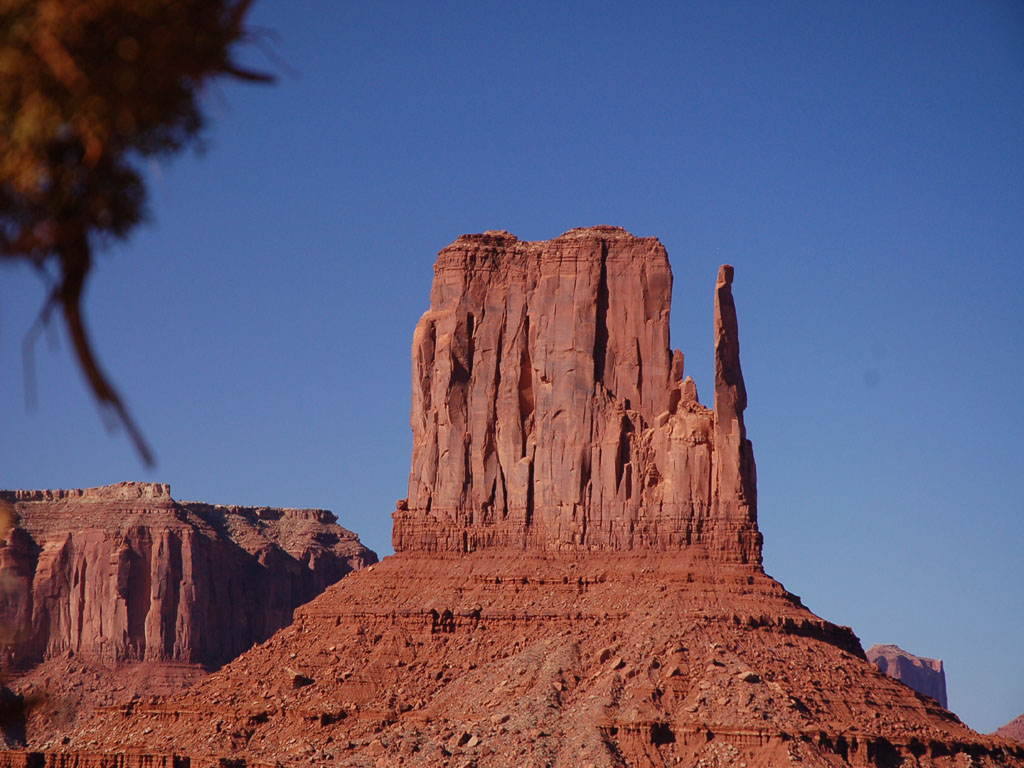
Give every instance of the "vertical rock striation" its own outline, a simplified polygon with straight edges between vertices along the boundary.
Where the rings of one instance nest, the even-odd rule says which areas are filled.
[[[731,293],[732,267],[721,268],[715,299],[716,371],[714,411],[700,404],[693,380],[684,376],[684,357],[668,343],[672,277],[665,249],[656,238],[638,238],[615,226],[574,229],[551,241],[525,242],[503,231],[463,236],[438,254],[429,308],[416,327],[413,345],[413,457],[408,496],[394,513],[393,543],[397,551],[473,551],[487,546],[550,550],[669,550],[698,545],[718,560],[760,563],[762,539],[757,529],[753,454],[742,423],[746,397],[740,368],[736,316]]]
[[[217,667],[291,622],[293,611],[349,572],[377,560],[376,555],[366,548],[327,511],[223,506],[174,501],[166,484],[123,483],[99,488],[52,491],[0,491],[0,503],[12,519],[0,547],[0,648],[4,668],[21,669],[57,656],[72,655],[110,665],[144,661],[197,663]]]

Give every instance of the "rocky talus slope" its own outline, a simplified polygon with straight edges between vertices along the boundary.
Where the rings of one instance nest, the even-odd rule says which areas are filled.
[[[166,484],[123,483],[99,488],[47,491],[0,491],[6,533],[0,545],[0,659],[11,689],[43,704],[30,709],[32,722],[22,726],[31,742],[49,741],[70,719],[81,718],[96,704],[110,704],[144,694],[174,692],[272,635],[292,620],[292,611],[353,570],[378,560],[326,510],[238,507],[174,501]]]
[[[745,401],[729,267],[720,270],[715,300],[716,403],[703,407],[667,339],[670,274],[661,244],[611,227],[574,230],[548,243],[523,243],[503,232],[461,238],[438,257],[430,310],[417,329],[413,353],[413,460],[409,494],[394,513],[396,555],[346,578],[297,611],[295,622],[182,694],[108,709],[76,731],[60,750],[0,754],[0,765],[17,766],[410,766],[821,766],[1024,766],[1024,746],[973,732],[934,701],[889,678],[868,662],[853,631],[818,618],[761,569],[752,454],[741,420]]]
[[[224,755],[244,759],[247,765],[433,766],[437,765],[524,766],[767,766],[1024,765],[1024,748],[975,734],[935,702],[890,679],[867,661],[853,632],[815,617],[792,595],[754,566],[720,565],[695,552],[541,554],[503,551],[452,555],[402,554],[351,576],[299,610],[294,624],[178,697],[109,712],[78,731],[69,746],[86,754],[118,749],[190,756],[192,766],[213,766]]]
[[[876,644],[866,651],[866,658],[873,663],[884,673],[894,679],[899,680],[920,693],[933,698],[943,707],[948,707],[944,668],[941,660],[913,655],[895,645],[887,644]]]

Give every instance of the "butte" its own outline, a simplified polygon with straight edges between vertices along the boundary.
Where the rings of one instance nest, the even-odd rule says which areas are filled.
[[[762,570],[753,454],[742,420],[747,397],[741,372],[731,266],[719,269],[714,305],[715,373],[713,408],[703,406],[668,335],[672,277],[664,246],[614,227],[577,228],[549,242],[524,242],[503,231],[461,237],[437,256],[429,310],[418,323],[413,339],[412,462],[408,493],[394,511],[394,556],[345,578],[296,612],[294,623],[181,695],[109,710],[72,735],[61,754],[7,754],[6,765],[105,765],[118,752],[117,765],[562,766],[1024,766],[1024,745],[973,732],[936,702],[885,676],[869,662],[852,630],[820,619]]]

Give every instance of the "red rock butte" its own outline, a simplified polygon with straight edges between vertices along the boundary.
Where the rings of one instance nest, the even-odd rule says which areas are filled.
[[[715,290],[715,400],[713,410],[700,405],[679,353],[670,351],[667,325],[672,277],[661,243],[611,226],[573,230],[549,242],[522,242],[502,231],[462,237],[438,255],[429,310],[417,326],[413,346],[413,459],[408,496],[394,513],[395,555],[348,576],[296,611],[292,624],[179,695],[107,710],[41,752],[0,752],[0,766],[192,766],[552,766],[556,768],[640,766],[858,766],[875,768],[1024,766],[1024,745],[975,733],[934,701],[887,677],[867,661],[855,633],[816,616],[762,570],[752,453],[742,425],[745,399],[729,267],[721,268]]]
[[[464,236],[438,254],[429,307],[414,332],[412,413],[413,453],[408,496],[394,513],[394,550],[468,552],[497,546],[541,551],[672,550],[697,546],[721,561],[761,562],[761,537],[757,529],[754,459],[743,421],[746,396],[740,365],[736,314],[731,290],[733,268],[721,267],[715,293],[715,381],[713,410],[699,404],[693,379],[684,378],[684,355],[668,343],[672,275],[665,249],[656,238],[638,238],[615,226],[574,229],[549,242],[525,242],[504,231]]]

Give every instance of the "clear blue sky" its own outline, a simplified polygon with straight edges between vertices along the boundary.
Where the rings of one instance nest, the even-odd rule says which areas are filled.
[[[280,35],[273,49],[299,73],[271,87],[225,85],[210,92],[207,152],[151,169],[152,224],[99,260],[86,302],[99,353],[159,455],[156,471],[144,471],[124,436],[107,433],[62,340],[54,352],[44,338],[37,351],[38,407],[23,406],[21,341],[43,298],[42,286],[25,269],[0,272],[0,487],[78,487],[135,479],[169,482],[176,498],[232,503],[328,507],[382,555],[390,552],[390,511],[406,490],[409,461],[410,344],[413,326],[427,306],[434,254],[462,233],[504,228],[525,239],[549,239],[574,226],[613,224],[663,240],[675,271],[672,333],[706,402],[711,390],[713,284],[719,263],[733,263],[768,571],[822,617],[852,626],[866,645],[887,641],[946,661],[950,706],[971,726],[987,732],[1024,711],[1024,492],[1024,6],[1018,0],[965,2],[466,3],[466,5],[260,1],[251,21]],[[276,66],[254,47],[245,58],[264,69]]]

